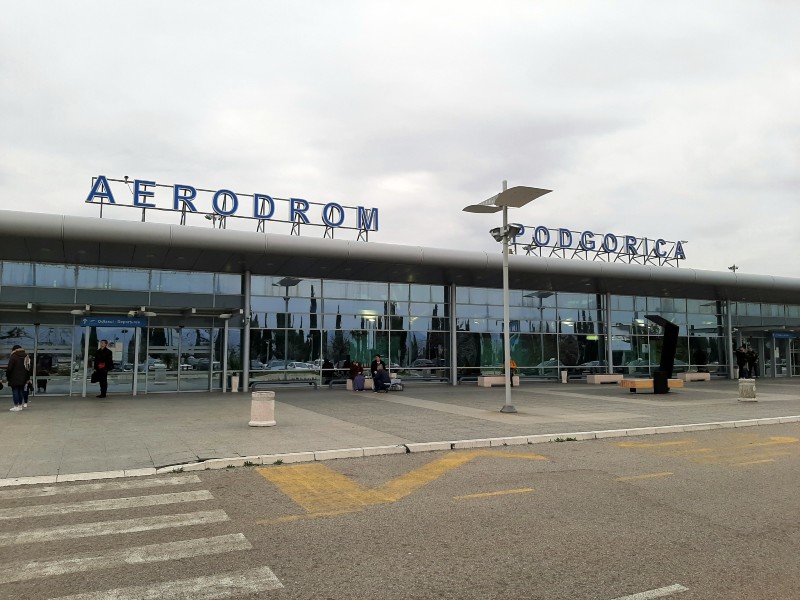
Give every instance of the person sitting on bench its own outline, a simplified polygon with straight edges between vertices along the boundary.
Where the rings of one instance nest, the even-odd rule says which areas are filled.
[[[374,377],[373,378],[373,392],[383,391],[388,393],[391,382],[390,374],[384,369],[383,364],[379,364]]]

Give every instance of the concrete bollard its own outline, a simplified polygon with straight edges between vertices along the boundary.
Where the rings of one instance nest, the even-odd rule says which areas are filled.
[[[271,391],[253,391],[251,394],[251,419],[248,426],[255,427],[275,426],[276,422],[274,416],[274,404],[275,392]]]
[[[564,384],[568,383],[568,371],[566,370],[562,370],[561,373],[561,383]]]
[[[230,391],[234,393],[238,392],[240,377],[238,374],[231,376],[231,387]]]
[[[756,402],[756,379],[739,379],[739,401],[746,402]]]

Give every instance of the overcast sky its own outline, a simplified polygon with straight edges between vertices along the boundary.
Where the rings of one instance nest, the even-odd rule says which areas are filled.
[[[771,0],[708,2],[537,1],[273,2],[147,1],[129,2],[0,1],[0,209],[97,216],[98,207],[85,204],[93,176],[132,177],[156,182],[379,208],[380,228],[370,241],[498,251],[487,230],[500,224],[500,215],[473,215],[460,210],[499,192],[502,181],[554,191],[510,216],[525,224],[687,241],[685,267],[723,271],[735,262],[741,272],[800,277],[800,2]],[[138,211],[119,209],[108,216],[137,219]],[[304,235],[322,237],[322,229],[306,228]],[[352,232],[338,232],[339,239],[356,239]]]

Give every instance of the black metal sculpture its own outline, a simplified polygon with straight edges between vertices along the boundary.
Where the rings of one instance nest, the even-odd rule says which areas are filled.
[[[662,349],[659,370],[653,374],[654,382],[654,394],[665,394],[669,392],[668,380],[672,377],[677,346],[679,326],[667,320],[659,315],[645,315],[645,318],[664,328],[664,333],[662,339]]]

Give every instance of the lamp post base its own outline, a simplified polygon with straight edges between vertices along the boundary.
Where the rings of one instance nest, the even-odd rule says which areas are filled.
[[[517,413],[516,409],[513,405],[507,404],[500,409],[500,412],[505,413]]]

